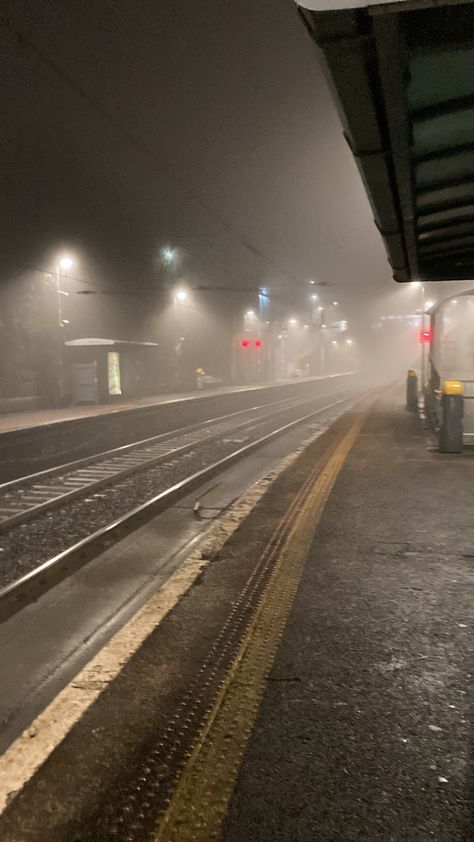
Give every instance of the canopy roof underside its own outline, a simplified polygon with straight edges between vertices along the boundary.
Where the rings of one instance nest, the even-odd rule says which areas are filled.
[[[373,210],[376,224],[384,240],[395,281],[474,279],[474,3],[465,1],[453,4],[452,0],[448,6],[399,11],[398,4],[386,6],[383,14],[378,8],[322,12],[299,9],[312,38],[322,49],[343,122],[346,136],[361,173]]]

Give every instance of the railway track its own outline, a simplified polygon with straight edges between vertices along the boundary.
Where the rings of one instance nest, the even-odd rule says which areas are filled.
[[[220,418],[105,453],[93,460],[81,460],[0,486],[1,500],[7,491],[10,501],[24,499],[26,509],[14,511],[12,506],[2,524],[2,563],[0,582],[0,623],[89,561],[189,493],[239,460],[305,422],[310,422],[329,410],[344,411],[347,404],[355,402],[360,393],[353,388],[344,392],[306,400],[280,401]],[[38,499],[32,491],[37,485],[44,486],[49,495],[46,499]],[[78,483],[70,485],[67,477],[74,477]],[[59,513],[47,511],[57,506],[61,507]],[[99,489],[107,489],[105,494],[96,494]]]
[[[249,409],[238,411],[168,433],[103,452],[96,456],[74,461],[0,485],[0,532],[5,532],[51,509],[96,492],[134,473],[148,469],[196,447],[222,437],[242,433],[251,425],[268,418],[270,412],[274,415],[295,407],[304,406],[314,402],[314,397],[311,402],[306,399],[293,400],[283,399]]]

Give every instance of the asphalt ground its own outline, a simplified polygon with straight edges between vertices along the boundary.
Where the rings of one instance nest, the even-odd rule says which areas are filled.
[[[268,683],[259,716],[247,748],[222,834],[222,842],[297,842],[367,840],[460,842],[474,839],[472,757],[472,685],[474,609],[474,521],[472,515],[473,455],[451,456],[438,454],[416,418],[403,410],[401,391],[378,402],[341,470],[313,541],[293,608]]]
[[[473,461],[471,455],[439,456],[416,418],[405,412],[400,390],[378,400],[359,433],[357,414],[344,416],[279,477],[177,606],[169,613],[0,818],[1,842],[119,840],[211,840],[292,840],[436,840],[454,842],[472,840],[472,781],[470,760],[474,537],[471,515]],[[253,571],[270,547],[278,547],[275,565],[255,579]],[[291,511],[293,524],[283,544],[274,543]],[[225,709],[240,699],[251,699],[226,720]],[[253,597],[242,603],[241,596],[253,576]],[[232,635],[222,638],[229,616],[233,616]],[[276,616],[284,633],[277,650],[280,631],[271,628]],[[227,813],[222,829],[215,833],[221,810]],[[181,798],[184,824],[173,805]],[[198,785],[182,788],[194,773]],[[212,832],[206,831],[208,805]],[[214,754],[205,747],[214,740]]]

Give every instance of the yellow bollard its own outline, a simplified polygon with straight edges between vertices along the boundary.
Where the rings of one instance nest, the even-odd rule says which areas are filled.
[[[451,453],[458,453],[462,451],[463,447],[463,422],[464,400],[464,385],[461,381],[451,380],[443,381],[441,402],[442,406],[442,421],[439,433],[439,448],[440,452]]]

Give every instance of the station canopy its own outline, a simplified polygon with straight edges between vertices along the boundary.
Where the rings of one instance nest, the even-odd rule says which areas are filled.
[[[345,134],[362,176],[372,207],[376,224],[383,238],[395,280],[401,282],[416,280],[466,280],[474,278],[474,0],[409,0],[405,2],[379,2],[299,0],[301,15],[311,36],[322,50],[343,123]]]

